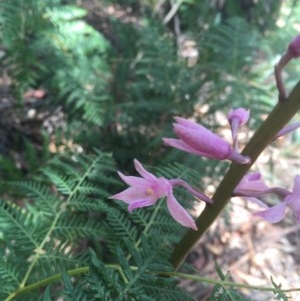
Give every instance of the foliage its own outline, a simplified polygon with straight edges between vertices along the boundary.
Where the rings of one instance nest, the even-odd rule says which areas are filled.
[[[226,287],[221,284],[223,283],[220,283],[215,286],[212,293],[208,299],[207,301],[224,301],[228,300],[241,301],[251,301],[250,299],[238,292],[235,288],[231,287]],[[224,281],[228,280],[229,276],[230,275],[224,275],[220,267],[216,264],[216,269],[221,280]]]
[[[31,0],[27,1],[14,0],[9,2],[5,1],[0,1],[0,24],[2,28],[1,42],[5,48],[1,62],[15,82],[15,91],[21,99],[23,94],[28,88],[43,86],[54,90],[51,100],[64,99],[64,106],[72,113],[83,114],[83,119],[97,124],[101,124],[104,113],[102,109],[109,96],[105,92],[110,73],[103,57],[108,47],[108,43],[101,34],[80,19],[87,14],[84,9],[70,5],[62,5],[60,0],[35,1]]]
[[[89,300],[100,300],[106,296],[110,300],[127,300],[134,298],[138,300],[163,298],[167,300],[173,300],[175,296],[185,296],[183,300],[189,300],[186,294],[175,288],[176,282],[150,271],[167,271],[171,269],[167,259],[170,253],[171,242],[176,242],[182,229],[170,217],[162,203],[155,209],[136,211],[130,216],[125,213],[126,209],[115,202],[107,199],[107,189],[119,184],[112,176],[113,168],[111,159],[106,154],[98,153],[95,157],[77,156],[70,159],[54,159],[45,171],[38,181],[12,183],[13,187],[18,187],[19,193],[24,192],[26,197],[23,207],[10,201],[2,201],[0,215],[3,252],[0,271],[2,281],[1,300],[9,300],[19,288],[20,294],[16,300],[24,300],[27,294],[21,295],[22,291],[43,279],[90,264],[90,271],[73,287],[72,281],[64,274],[64,295],[81,300],[86,293]],[[90,257],[84,247],[85,243],[93,247],[98,251]],[[54,285],[51,295],[56,295],[57,291]],[[115,265],[104,265],[110,261]]]
[[[1,130],[13,140],[0,155],[0,173],[2,177],[0,211],[1,278],[0,296],[1,300],[112,300],[194,300],[178,287],[176,278],[168,275],[172,270],[169,259],[174,245],[184,234],[184,229],[172,220],[162,199],[155,208],[136,210],[129,215],[125,205],[107,198],[123,187],[116,178],[117,169],[129,174],[132,170],[132,159],[137,158],[151,166],[158,175],[170,178],[180,177],[196,187],[205,188],[201,180],[204,175],[213,182],[219,180],[228,167],[228,163],[220,164],[168,149],[162,145],[161,137],[172,137],[171,126],[173,116],[193,117],[217,131],[222,130],[223,124],[215,126],[221,112],[237,106],[251,107],[253,119],[249,125],[254,130],[264,114],[269,111],[276,94],[269,57],[282,51],[282,44],[288,41],[286,37],[273,31],[282,1],[240,1],[240,5],[234,5],[234,1],[224,1],[220,7],[216,2],[186,0],[178,2],[178,8],[169,22],[164,22],[175,1],[127,1],[0,0],[0,66],[4,74],[0,81],[0,95],[6,88],[15,101],[8,104],[12,114],[1,113]],[[28,111],[35,110],[37,116],[49,116],[58,109],[62,110],[65,122],[61,127],[54,121],[54,129],[48,132],[43,122],[34,120],[28,126],[33,134],[20,130],[29,119]],[[233,286],[225,286],[228,277],[219,272],[221,280],[215,287],[209,300],[248,300]],[[43,100],[26,101],[24,94],[27,90],[43,88],[47,93]],[[190,195],[176,187],[175,195],[185,207],[194,207]],[[197,53],[195,62],[183,55],[181,47],[185,38]],[[272,281],[277,300],[286,298],[281,288]],[[293,85],[297,68],[290,70],[289,87]],[[0,110],[7,108],[6,97],[1,98]],[[51,154],[48,148],[52,142],[58,148]],[[267,10],[273,11],[270,18],[261,18]],[[63,145],[64,155],[59,154],[58,145]],[[295,21],[299,8],[295,8],[295,15],[289,15]],[[245,7],[246,2],[252,7],[248,11]],[[18,126],[8,126],[8,120]],[[12,183],[8,179],[22,179]],[[34,138],[39,131],[38,143]]]

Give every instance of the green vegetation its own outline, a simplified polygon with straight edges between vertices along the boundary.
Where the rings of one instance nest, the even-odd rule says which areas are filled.
[[[194,300],[187,292],[176,286],[179,275],[172,275],[173,268],[170,262],[174,245],[183,237],[185,230],[171,218],[164,202],[160,201],[156,206],[128,214],[125,204],[107,198],[125,188],[115,171],[133,174],[132,162],[135,157],[157,174],[170,178],[181,177],[201,190],[206,186],[222,179],[229,165],[184,154],[163,145],[161,137],[173,137],[172,124],[174,116],[193,117],[216,131],[223,131],[224,114],[232,107],[251,108],[250,131],[255,130],[277,102],[277,93],[273,73],[273,65],[297,31],[300,1],[242,1],[226,0],[222,6],[216,1],[181,0],[176,1],[96,0],[0,0],[0,123],[0,174],[1,178],[0,225],[0,299],[5,301],[42,300],[103,300],[112,301],[135,300]],[[219,269],[220,279],[208,300],[247,300]],[[299,65],[292,63],[285,75],[286,88],[290,91],[299,79]],[[186,207],[192,207],[189,195],[178,189],[175,194]],[[279,296],[277,300],[287,300],[284,292],[273,282],[274,292]],[[212,299],[221,289],[227,290],[224,298]],[[292,137],[292,143],[299,144],[299,134]]]

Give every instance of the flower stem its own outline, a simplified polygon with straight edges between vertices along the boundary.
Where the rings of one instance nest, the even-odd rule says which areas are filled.
[[[251,158],[251,164],[241,165],[233,163],[217,189],[213,197],[213,204],[207,205],[196,221],[196,223],[199,231],[189,230],[175,247],[171,258],[171,262],[174,266],[175,270],[179,268],[184,259],[196,243],[216,219],[233,195],[233,191],[242,178],[250,168],[260,154],[273,140],[277,134],[290,120],[297,112],[300,108],[300,81],[298,83],[289,96],[284,102],[278,102],[268,117],[263,123],[250,140],[244,149],[242,154]]]

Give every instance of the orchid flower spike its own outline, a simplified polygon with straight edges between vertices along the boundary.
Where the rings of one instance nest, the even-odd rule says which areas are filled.
[[[287,97],[284,85],[282,78],[282,70],[288,63],[291,59],[300,57],[300,35],[297,35],[291,42],[289,45],[287,50],[280,59],[278,63],[275,66],[275,77],[277,86],[279,93],[279,100],[283,100]]]
[[[250,163],[250,158],[242,155],[238,152],[232,149],[229,143],[220,137],[204,127],[196,123],[180,117],[175,117],[176,123],[173,124],[175,133],[179,139],[163,138],[164,143],[168,145],[183,151],[200,156],[222,160],[227,159],[240,164],[246,164]]]
[[[286,196],[282,202],[265,210],[258,212],[255,213],[255,215],[260,217],[270,222],[271,223],[275,223],[281,221],[284,217],[286,209],[286,207],[289,207],[294,213],[296,217],[296,221],[300,224],[300,175],[295,176],[293,191]]]
[[[243,108],[239,108],[235,109],[231,109],[228,114],[227,117],[228,120],[231,127],[232,138],[233,142],[234,149],[237,150],[238,146],[237,141],[237,134],[238,128],[246,123],[247,123],[248,119],[249,119],[250,111]]]
[[[126,176],[120,172],[118,172],[119,175],[124,182],[131,186],[125,190],[117,194],[110,197],[112,199],[117,199],[129,204],[128,209],[129,212],[137,208],[145,207],[153,205],[162,197],[166,197],[167,207],[172,217],[179,223],[184,226],[197,230],[197,226],[192,218],[184,208],[179,203],[175,198],[173,194],[173,186],[181,185],[197,197],[211,204],[211,199],[202,193],[197,191],[184,181],[180,179],[167,180],[166,178],[162,177],[158,178],[146,170],[139,161],[135,159],[134,162],[135,168],[142,177]]]

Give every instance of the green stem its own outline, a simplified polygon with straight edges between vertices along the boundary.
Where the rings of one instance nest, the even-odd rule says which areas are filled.
[[[215,285],[219,284],[225,288],[228,287],[243,288],[264,291],[268,291],[272,292],[276,291],[276,287],[271,287],[250,285],[221,280],[217,280],[204,277],[201,276],[169,271],[170,272],[151,271],[147,271],[147,273],[155,274],[163,276],[180,278],[192,280],[198,282],[210,284]],[[24,287],[17,290],[13,293],[13,298],[21,294],[32,291],[56,282],[61,280],[62,276],[61,274],[57,274]],[[88,273],[90,269],[87,266],[82,267],[67,271],[69,276],[76,276],[76,275]],[[120,265],[116,264],[107,264],[106,266],[117,270],[120,272],[122,269]],[[300,288],[294,288],[292,289],[280,289],[280,291],[285,293],[292,292],[300,291]],[[131,271],[137,271],[138,267],[134,266],[130,266]]]
[[[287,124],[300,108],[300,82],[299,82],[286,100],[278,103],[268,117],[259,128],[246,146],[242,153],[251,157],[251,164],[245,165],[240,165],[233,163],[217,189],[213,197],[213,204],[207,205],[202,213],[195,222],[199,231],[189,230],[175,247],[170,261],[177,270],[187,255],[196,243],[216,219],[229,201],[232,196],[234,189],[253,164],[264,149],[271,143],[278,132]]]
[[[187,279],[192,280],[198,282],[216,285],[218,284],[224,286],[228,286],[238,288],[243,288],[256,290],[263,291],[268,291],[272,292],[276,291],[276,288],[274,287],[260,286],[250,285],[239,283],[229,282],[231,281],[217,280],[208,278],[200,276],[176,272],[165,272],[161,273],[157,273],[161,275],[171,276],[183,279]],[[280,291],[285,293],[289,292],[293,292],[300,291],[300,288],[295,288],[291,289],[281,289]]]
[[[21,294],[35,290],[39,288],[44,287],[52,283],[59,281],[62,277],[62,275],[60,274],[56,274],[52,276],[41,280],[29,285],[22,287],[18,289],[10,295],[10,299],[8,300],[11,300],[17,296]],[[77,269],[67,271],[68,275],[70,276],[74,276],[80,274],[86,273],[89,271],[89,267],[81,267],[79,268],[75,268]]]

